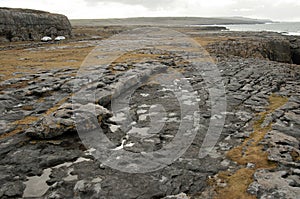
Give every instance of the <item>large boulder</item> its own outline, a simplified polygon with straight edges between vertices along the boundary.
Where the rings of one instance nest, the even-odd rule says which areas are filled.
[[[24,9],[0,8],[0,41],[15,41],[36,40],[40,40],[43,36],[47,36],[54,37],[62,35],[66,37],[70,37],[72,33],[72,28],[70,23],[67,17],[63,15],[58,14],[54,14],[47,12],[34,10]]]
[[[282,35],[278,33],[260,32],[234,32],[232,33],[226,33],[232,37],[231,38],[213,43],[208,46],[208,52],[220,55],[233,56],[237,56],[245,58],[254,58],[265,59],[285,63],[289,63],[300,64],[300,50],[299,40]]]

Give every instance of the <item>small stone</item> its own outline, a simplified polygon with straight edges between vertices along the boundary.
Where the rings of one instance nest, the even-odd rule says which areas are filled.
[[[99,167],[101,169],[105,169],[107,167],[103,164],[100,164]]]
[[[222,166],[227,167],[230,165],[230,161],[226,159],[222,161],[221,164]]]
[[[232,147],[230,144],[221,142],[220,144],[219,142],[219,146],[221,151],[229,151]]]
[[[162,199],[189,199],[191,198],[184,193],[179,193],[181,194],[175,195],[167,196]]]
[[[125,67],[117,65],[118,66],[113,67],[114,70],[119,71],[125,71],[127,69]]]
[[[295,174],[300,175],[300,169],[294,169],[291,171]]]
[[[221,182],[216,184],[218,185],[216,186],[223,188],[225,188],[227,185],[227,183],[223,183]]]
[[[248,187],[247,192],[249,193],[256,196],[257,197],[260,185],[258,184],[260,183],[254,182]]]
[[[252,163],[248,163],[247,166],[247,168],[252,169],[256,167],[256,165]]]

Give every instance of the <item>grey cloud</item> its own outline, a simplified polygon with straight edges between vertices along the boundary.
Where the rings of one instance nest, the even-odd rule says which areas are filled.
[[[226,14],[228,15],[232,15],[237,14],[242,15],[257,16],[261,18],[267,18],[279,20],[291,20],[295,19],[300,18],[299,9],[300,11],[300,4],[296,2],[298,1],[292,2],[280,2],[276,5],[276,1],[263,1],[254,0],[250,1],[239,1],[230,7],[228,9]],[[249,9],[251,10],[243,12],[242,11],[238,12],[234,12],[234,10],[237,10],[242,8]]]
[[[130,5],[140,5],[145,7],[151,9],[161,8],[172,7],[172,3],[176,1],[173,0],[84,0],[89,4],[94,4],[102,2],[110,3],[115,2],[113,3],[118,3]]]
[[[235,0],[230,4],[222,8],[218,8],[215,10],[210,10],[206,9],[201,6],[203,3],[205,6],[205,1],[201,1],[196,5],[188,0],[123,0],[85,0],[86,3],[90,5],[94,5],[98,3],[113,3],[120,3],[126,5],[140,5],[151,10],[175,10],[173,11],[180,10],[180,15],[211,16],[253,16],[259,18],[265,18],[279,20],[290,20],[300,18],[299,9],[300,11],[300,5],[297,0],[288,2],[273,0]]]

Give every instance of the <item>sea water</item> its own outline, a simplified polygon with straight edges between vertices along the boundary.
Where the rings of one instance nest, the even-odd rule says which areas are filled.
[[[217,26],[222,26],[227,28],[228,30],[233,31],[265,31],[276,32],[281,33],[287,35],[296,35],[300,36],[300,22],[279,22],[277,23],[273,23],[259,24],[255,24],[231,25],[219,25]]]

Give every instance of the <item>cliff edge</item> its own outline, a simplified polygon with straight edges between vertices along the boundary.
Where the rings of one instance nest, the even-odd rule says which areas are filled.
[[[36,40],[40,40],[44,36],[48,36],[52,37],[60,35],[63,35],[67,37],[71,37],[72,29],[71,24],[66,16],[59,14],[54,14],[47,12],[35,10],[24,9],[4,8],[0,8],[0,41],[15,41]]]

